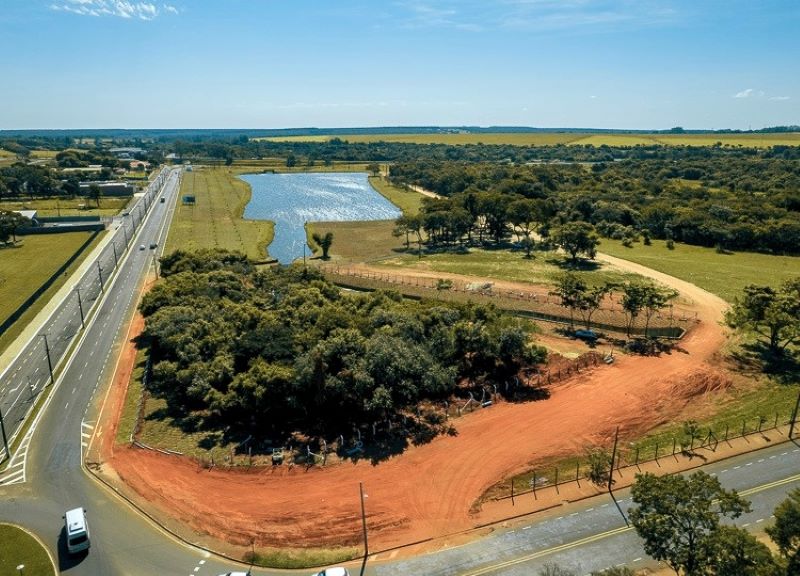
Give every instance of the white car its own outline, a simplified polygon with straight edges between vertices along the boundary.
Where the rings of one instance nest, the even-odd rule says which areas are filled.
[[[140,250],[145,250],[145,246],[144,244],[140,244],[139,249]]]
[[[250,572],[229,572],[221,575],[219,576],[251,576]]]
[[[311,576],[350,576],[350,575],[347,569],[343,567],[333,567],[314,574]]]

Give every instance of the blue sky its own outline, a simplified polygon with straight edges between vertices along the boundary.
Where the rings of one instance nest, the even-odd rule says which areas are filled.
[[[47,128],[254,128],[416,125],[506,125],[648,129],[682,126],[689,128],[749,128],[800,123],[800,0],[167,0],[1,0],[0,5],[0,50],[3,74],[0,89],[0,129]]]

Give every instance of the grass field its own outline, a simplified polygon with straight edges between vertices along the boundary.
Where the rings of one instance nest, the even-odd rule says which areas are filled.
[[[381,261],[380,265],[388,268],[401,269],[408,268],[466,275],[501,280],[539,284],[554,284],[565,271],[563,257],[552,253],[538,253],[534,259],[524,259],[522,252],[511,252],[507,250],[489,250],[471,249],[468,254],[459,254],[445,253],[425,255],[419,260],[416,255],[411,254]],[[609,281],[620,282],[635,276],[621,273],[600,264],[590,264],[587,269],[574,271],[577,275],[590,285],[596,285]]]
[[[729,254],[720,254],[714,249],[675,243],[675,250],[667,250],[664,241],[654,240],[650,247],[638,243],[632,248],[625,248],[619,241],[604,239],[599,251],[640,264],[690,282],[731,302],[747,284],[764,284],[777,285],[786,279],[800,275],[800,258],[744,252]]]
[[[242,219],[244,210],[251,197],[250,186],[238,179],[234,171],[226,168],[206,168],[184,173],[180,195],[195,195],[196,205],[182,205],[179,199],[169,234],[166,247],[168,251],[178,249],[222,248],[241,251],[254,260],[264,260],[267,255],[267,246],[272,241],[274,225],[270,222]]]
[[[115,216],[131,202],[131,197],[108,197],[100,199],[100,208],[96,208],[95,203],[87,198],[61,199],[50,199],[7,201],[0,202],[0,210],[37,210],[39,216],[47,217],[64,216]],[[80,209],[81,205],[85,205],[85,209]]]
[[[473,133],[350,135],[327,136],[321,135],[266,138],[260,139],[268,141],[303,142],[322,142],[337,138],[355,143],[384,141],[401,143],[462,145],[483,143],[490,144],[528,146],[540,146],[564,144],[601,146],[670,145],[711,146],[719,142],[724,146],[767,147],[778,145],[800,145],[800,133],[770,134],[635,134],[616,133],[600,134],[547,132],[545,133],[491,133],[477,134]]]
[[[396,206],[402,210],[405,215],[414,215],[418,213],[422,202],[423,196],[417,192],[400,188],[391,184],[382,178],[378,177],[369,177],[370,184],[382,195]]]
[[[26,236],[16,247],[0,249],[0,321],[4,320],[58,269],[91,236],[91,232],[74,232],[59,234]],[[105,233],[99,233],[94,241],[68,269],[0,338],[0,351],[5,349],[20,333],[79,266]]]
[[[280,173],[328,172],[366,172],[369,163],[365,162],[355,162],[337,161],[333,162],[329,165],[325,165],[323,161],[317,160],[312,167],[306,163],[303,158],[298,158],[297,166],[291,167],[286,167],[286,158],[265,158],[260,160],[256,159],[236,160],[230,168],[234,172],[238,174],[249,173],[258,173],[266,171],[272,171]]]
[[[46,551],[39,542],[25,531],[12,525],[0,524],[0,576],[18,576],[22,574],[26,576],[46,576],[55,574],[52,562]],[[20,565],[25,565],[24,572],[19,572],[16,567]]]

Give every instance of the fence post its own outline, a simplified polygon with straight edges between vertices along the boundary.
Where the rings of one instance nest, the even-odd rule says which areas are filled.
[[[675,455],[676,445],[676,440],[674,436],[673,438],[673,442],[672,453],[673,457]]]
[[[749,440],[747,440],[745,432],[746,428],[746,421],[747,420],[743,419],[741,436],[749,443]]]
[[[580,487],[579,474],[580,466],[580,461],[576,462],[576,482],[579,489]]]
[[[514,484],[514,479],[512,476],[511,481],[511,496],[512,506],[516,505],[515,504],[515,500],[514,498],[515,496],[514,492],[514,488],[515,482]]]
[[[536,492],[536,471],[534,467],[533,472],[533,476],[531,481],[533,493],[535,500],[538,500]]]
[[[637,445],[635,459],[635,464],[638,470],[641,472],[641,470],[639,466],[639,455],[640,449]]]

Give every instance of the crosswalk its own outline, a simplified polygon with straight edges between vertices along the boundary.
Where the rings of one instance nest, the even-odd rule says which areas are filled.
[[[24,483],[26,480],[26,458],[27,454],[33,434],[34,429],[32,426],[26,433],[19,446],[13,454],[11,459],[7,467],[0,475],[0,486],[4,486]]]
[[[89,442],[93,432],[94,428],[94,424],[81,421],[81,439],[82,453],[89,446]]]

